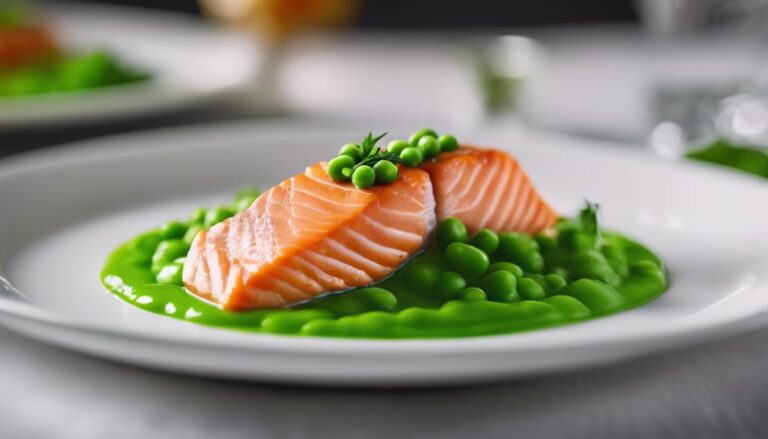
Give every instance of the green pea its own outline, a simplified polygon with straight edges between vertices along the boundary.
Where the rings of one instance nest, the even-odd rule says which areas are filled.
[[[458,296],[461,300],[468,301],[480,301],[487,300],[487,295],[482,289],[474,287],[470,287],[459,291]]]
[[[249,198],[245,197],[247,198],[241,198],[235,201],[233,205],[233,209],[237,212],[241,212],[241,211],[245,210],[252,205],[256,198]]]
[[[566,321],[580,320],[590,316],[591,312],[585,305],[574,297],[559,294],[546,298],[542,302],[555,307],[560,313]]]
[[[632,274],[638,276],[642,276],[650,280],[650,279],[655,280],[658,284],[663,286],[666,285],[666,277],[663,268],[651,261],[647,260],[639,260],[641,261],[634,262],[630,265],[629,269]]]
[[[503,232],[499,235],[500,241],[499,249],[501,257],[510,258],[514,258],[529,251],[533,247],[532,242],[534,242],[529,236],[513,232]]]
[[[404,162],[406,166],[411,167],[416,167],[420,165],[423,160],[423,154],[421,150],[416,147],[408,147],[400,152],[399,156]]]
[[[367,299],[368,310],[382,310],[391,311],[395,309],[398,305],[397,297],[388,290],[376,287],[369,287],[358,290],[357,294]]]
[[[618,285],[622,279],[615,273],[603,254],[596,250],[592,250],[585,253],[579,253],[572,255],[570,264],[571,274],[574,279],[587,278],[601,281],[611,285]]]
[[[434,137],[428,136],[423,136],[419,141],[417,147],[422,151],[424,159],[428,159],[432,158],[436,156],[440,153],[440,146],[438,142]]]
[[[517,279],[513,274],[507,271],[496,271],[485,276],[480,282],[480,286],[486,293],[491,300],[508,303],[519,301],[517,289]]]
[[[549,274],[544,276],[544,279],[551,291],[556,292],[563,288],[567,285],[567,281],[561,276],[557,274]]]
[[[422,138],[426,136],[434,138],[438,137],[437,133],[433,130],[429,128],[423,128],[414,133],[409,139],[411,146],[417,146],[419,142]]]
[[[440,146],[441,152],[449,152],[454,151],[459,148],[459,143],[455,136],[446,134],[447,135],[441,135],[438,140]]]
[[[191,245],[194,239],[200,231],[204,230],[204,228],[200,225],[195,224],[195,225],[190,226],[189,228],[182,239],[186,244]]]
[[[582,253],[587,252],[595,248],[596,244],[596,237],[594,234],[590,234],[574,230],[568,230],[561,232],[558,238],[563,247],[572,252],[577,253]]]
[[[262,320],[261,327],[268,332],[282,334],[293,334],[303,330],[304,326],[313,321],[330,319],[334,316],[331,311],[320,309],[303,309],[299,310],[292,310],[274,311],[270,313]]]
[[[384,310],[388,311],[393,310],[397,307],[397,298],[389,291],[385,289],[377,287],[370,287],[353,290],[342,294],[335,294],[313,302],[312,307],[329,311],[338,316],[361,314],[367,312],[375,310]]]
[[[361,151],[358,145],[350,143],[342,146],[339,152],[339,156],[343,156],[345,155],[351,157],[354,161],[356,163],[360,161],[362,157],[361,156]]]
[[[640,260],[638,261],[632,262],[630,267],[632,274],[643,275],[647,274],[651,274],[655,275],[656,271],[661,271],[661,267],[657,264],[649,260]]]
[[[395,154],[399,156],[400,153],[405,149],[412,146],[407,140],[402,139],[398,139],[390,142],[387,146],[387,151]]]
[[[612,287],[606,284],[596,281],[588,279],[580,279],[569,285],[560,293],[566,295],[576,298],[597,315],[604,314],[620,308],[624,303],[623,297]]]
[[[558,243],[556,239],[550,236],[544,235],[536,235],[534,239],[537,243],[539,247],[542,251],[546,251],[555,250],[557,247]]]
[[[605,244],[601,248],[602,253],[614,272],[623,277],[627,276],[629,273],[629,262],[625,253],[615,245]]]
[[[534,239],[527,235],[511,232],[504,232],[499,235],[499,246],[498,253],[504,260],[516,263],[527,272],[540,273],[544,267],[544,262],[543,258],[539,252],[538,244]]]
[[[159,235],[155,234],[150,234],[148,235],[140,235],[131,239],[129,242],[129,247],[131,250],[135,250],[145,255],[150,255],[147,257],[151,258],[151,256],[156,250],[158,246],[163,239]]]
[[[525,300],[541,300],[546,298],[546,292],[539,282],[531,278],[525,277],[518,281],[517,290],[520,296]]]
[[[438,276],[434,288],[444,299],[452,299],[457,297],[459,291],[463,289],[467,286],[466,280],[458,273],[451,271],[443,271]]]
[[[179,221],[169,221],[162,225],[160,229],[161,233],[165,239],[175,239],[182,238],[188,229],[187,225]]]
[[[194,210],[189,219],[190,224],[198,224],[202,225],[204,221],[207,214],[207,209],[203,208],[198,208]]]
[[[345,181],[349,178],[342,173],[345,168],[351,168],[356,164],[355,160],[351,157],[347,155],[342,155],[332,159],[328,162],[327,171],[329,176],[335,181]]]
[[[525,277],[532,279],[538,283],[544,289],[545,293],[547,293],[549,289],[549,287],[543,275],[541,274],[530,274]]]
[[[204,227],[209,228],[217,224],[234,215],[234,212],[230,208],[224,207],[220,207],[215,209],[209,210],[206,215],[204,222]]]
[[[499,271],[506,271],[512,273],[518,280],[524,276],[524,272],[521,267],[516,264],[503,261],[499,261],[501,262],[496,262],[490,265],[488,271],[489,273]]]
[[[177,258],[184,256],[189,252],[189,245],[181,240],[175,239],[173,240],[165,240],[160,243],[152,256],[151,265],[151,269],[154,274],[157,274],[162,268],[162,267],[171,263]]]
[[[483,251],[473,246],[463,243],[457,242],[453,242],[446,247],[444,254],[445,261],[448,267],[457,272],[469,278],[476,278],[483,274],[489,267],[489,258]]]
[[[572,235],[572,241],[571,245],[575,251],[588,251],[593,249],[596,247],[597,237],[596,235],[588,233],[575,233]]]
[[[376,179],[376,174],[373,168],[367,165],[363,165],[354,170],[351,180],[354,185],[359,188],[364,189],[371,187],[375,183]]]
[[[163,266],[157,274],[156,277],[156,281],[161,284],[174,285],[183,285],[182,275],[183,273],[183,264],[177,263],[176,262]]]
[[[387,184],[391,183],[397,179],[399,174],[398,168],[395,164],[390,161],[386,160],[381,160],[374,165],[373,168],[375,172],[375,179],[377,183],[383,184]]]
[[[403,274],[403,282],[410,288],[420,291],[427,291],[431,290],[437,281],[440,269],[437,265],[427,262],[412,262],[405,270]]]
[[[259,190],[252,187],[243,187],[238,190],[235,198],[238,199],[246,198],[253,199],[257,198],[261,193]]]
[[[477,247],[484,251],[486,254],[491,255],[495,253],[498,249],[499,245],[499,238],[497,234],[489,229],[485,228],[478,231],[473,238],[472,244]]]
[[[456,242],[465,243],[468,239],[468,232],[463,222],[456,218],[451,217],[444,220],[439,224],[436,231],[436,235],[439,248],[443,250],[450,244]]]
[[[239,212],[246,209],[260,196],[260,192],[257,190],[249,188],[245,188],[240,190],[237,195],[235,202],[233,203],[233,207],[235,211]]]
[[[553,267],[551,271],[552,271],[552,273],[560,276],[567,280],[568,279],[570,278],[570,271],[567,269],[563,267]]]
[[[539,252],[535,250],[528,254],[526,259],[519,261],[519,263],[524,270],[534,273],[539,273],[543,271],[544,267],[544,261],[543,256]]]

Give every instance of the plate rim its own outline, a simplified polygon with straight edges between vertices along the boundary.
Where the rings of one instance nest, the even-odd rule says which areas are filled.
[[[767,324],[768,306],[757,310],[750,316],[707,325],[689,321],[630,336],[624,334],[598,339],[552,343],[542,346],[514,346],[514,338],[519,334],[512,334],[444,339],[351,339],[324,337],[302,337],[267,334],[247,334],[247,338],[198,339],[166,333],[152,333],[80,320],[21,301],[0,296],[0,313],[42,324],[109,337],[120,337],[142,342],[179,344],[189,347],[247,350],[257,352],[387,355],[394,353],[434,355],[439,354],[511,352],[550,352],[560,350],[656,341],[661,334],[665,337],[663,345],[667,347],[697,342],[741,332]],[[353,129],[359,130],[359,125],[330,124],[325,120],[276,120],[217,122],[177,127],[155,129],[134,133],[127,133],[68,143],[55,148],[30,151],[0,160],[0,181],[15,175],[78,163],[117,159],[129,155],[144,155],[159,151],[167,152],[182,149],[207,148],[226,131],[229,141],[259,137],[282,137],[287,139],[339,135]],[[706,164],[690,163],[671,164],[635,149],[623,148],[618,154],[658,165],[681,167],[750,184],[765,184],[761,179]],[[533,131],[526,134],[553,142],[579,143],[580,150],[602,151],[609,146],[627,145],[619,142],[586,139],[545,132]],[[197,139],[193,146],[182,142],[162,144],[164,139],[191,138]],[[3,273],[0,265],[0,278],[12,286]],[[211,330],[232,333],[230,330],[206,327]],[[514,149],[530,149],[532,146],[520,145]],[[758,189],[768,193],[767,187]],[[562,146],[551,146],[555,151]],[[130,143],[130,148],[120,147]]]

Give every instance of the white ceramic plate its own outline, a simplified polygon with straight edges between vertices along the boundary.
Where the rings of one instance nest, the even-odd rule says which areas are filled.
[[[63,47],[79,51],[100,50],[105,49],[116,54],[128,65],[143,69],[154,76],[150,81],[71,93],[67,93],[0,100],[0,129],[5,129],[62,123],[87,122],[175,110],[249,92],[255,96],[258,72],[263,61],[263,53],[246,37],[205,25],[201,21],[178,14],[112,6],[87,5],[64,2],[43,3],[43,20],[50,25]]]
[[[7,280],[5,297],[0,299],[0,321],[11,328],[49,342],[120,361],[194,374],[317,384],[420,385],[469,382],[604,363],[740,331],[764,323],[760,317],[768,306],[768,185],[747,177],[690,164],[670,164],[611,145],[597,147],[568,138],[532,134],[527,136],[500,133],[462,134],[462,139],[508,147],[518,156],[542,192],[563,212],[573,212],[585,198],[601,203],[606,225],[632,235],[656,250],[668,265],[672,287],[663,297],[641,308],[586,323],[514,335],[442,340],[353,340],[260,335],[213,329],[146,313],[118,300],[100,286],[98,278],[103,261],[113,248],[135,234],[170,219],[183,218],[197,205],[228,200],[236,187],[248,182],[266,187],[335,151],[337,146],[360,136],[367,128],[337,130],[301,125],[259,126],[240,124],[202,127],[109,138],[19,158],[0,164],[0,268]]]

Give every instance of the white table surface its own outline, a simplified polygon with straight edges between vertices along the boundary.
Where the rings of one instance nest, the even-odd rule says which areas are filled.
[[[120,365],[45,346],[0,329],[0,438],[116,439],[155,438],[217,439],[260,438],[508,438],[512,437],[589,439],[606,438],[760,438],[768,436],[768,421],[765,416],[768,399],[768,329],[733,339],[592,370],[470,387],[426,390],[344,390],[278,386],[220,381],[169,374]]]

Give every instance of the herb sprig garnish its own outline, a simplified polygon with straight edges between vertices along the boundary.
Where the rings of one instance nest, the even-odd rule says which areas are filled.
[[[361,153],[361,158],[369,158],[377,154],[381,149],[380,147],[376,147],[377,143],[389,133],[385,132],[377,137],[373,138],[372,132],[369,132],[367,136],[363,140],[359,146]]]
[[[406,162],[396,154],[388,151],[384,151],[382,152],[378,152],[375,154],[364,159],[355,165],[352,169],[353,171],[358,168],[362,166],[370,166],[375,167],[376,163],[383,161],[389,161],[393,163],[402,164]]]
[[[390,152],[380,147],[375,144],[389,133],[386,132],[374,138],[370,131],[360,144],[353,145],[360,151],[358,156],[363,158],[352,167],[342,169],[342,173],[346,178],[351,178],[355,170],[363,166],[369,166],[375,168],[376,163],[383,161],[387,161],[397,164],[406,163],[396,153]]]
[[[400,139],[391,141],[386,148],[376,146],[378,142],[386,136],[387,132],[375,137],[371,132],[358,144],[349,143],[342,147],[338,156],[328,162],[327,173],[335,181],[350,181],[359,188],[370,188],[374,183],[387,184],[396,180],[399,175],[398,165],[417,167],[426,159],[430,159],[445,151],[452,151],[458,148],[458,142],[454,136],[448,135],[438,136],[434,130],[424,128],[414,133],[409,140]]]
[[[598,219],[599,205],[585,200],[585,207],[580,210],[579,217],[580,226],[583,232],[593,236],[596,241],[599,241],[600,235],[600,229]]]

